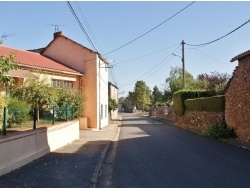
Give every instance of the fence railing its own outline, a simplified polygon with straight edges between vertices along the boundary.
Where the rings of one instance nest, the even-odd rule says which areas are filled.
[[[55,124],[55,122],[59,122],[71,120],[77,118],[76,112],[76,108],[71,106],[67,106],[65,107],[56,107],[48,108],[44,110],[39,110],[36,108],[6,108],[6,106],[3,110],[2,119],[2,131],[0,127],[0,129],[2,133],[2,135],[6,135],[8,130],[10,131],[14,129],[36,129],[38,124],[38,126],[43,126],[46,124]]]

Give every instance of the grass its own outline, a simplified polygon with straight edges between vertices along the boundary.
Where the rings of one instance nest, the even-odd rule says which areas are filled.
[[[203,129],[202,134],[203,135],[217,139],[222,139],[235,138],[236,136],[236,135],[233,128],[231,128],[225,125],[212,125],[214,126],[209,126]]]

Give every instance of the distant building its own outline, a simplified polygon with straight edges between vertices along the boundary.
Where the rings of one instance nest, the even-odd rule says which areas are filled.
[[[108,84],[108,96],[116,101],[118,105],[118,87],[110,82]],[[118,109],[115,109],[117,110],[111,111],[111,118],[113,119],[118,117]]]

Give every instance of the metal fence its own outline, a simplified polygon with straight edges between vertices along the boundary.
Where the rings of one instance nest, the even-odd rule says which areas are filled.
[[[39,110],[36,108],[6,108],[6,106],[3,110],[2,119],[2,129],[0,129],[2,133],[2,135],[6,135],[8,130],[8,132],[10,132],[19,128],[20,129],[36,129],[38,124],[39,127],[42,126],[50,124],[55,124],[55,122],[60,122],[65,121],[72,120],[77,118],[76,110],[78,110],[74,107],[70,106],[65,106],[67,107],[56,107],[48,108],[44,110]]]

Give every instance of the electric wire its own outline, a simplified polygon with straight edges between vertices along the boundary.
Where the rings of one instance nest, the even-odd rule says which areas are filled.
[[[98,51],[94,44],[88,35],[86,31],[81,23],[81,22],[75,12],[69,1],[66,2],[70,10],[77,22],[81,29],[85,35],[88,41],[95,51],[98,52]]]
[[[120,49],[132,43],[146,35],[162,25],[176,16],[182,12],[190,6],[196,2],[194,1],[192,2],[183,8],[167,19],[154,27],[146,32],[144,33],[132,40],[119,47],[104,54],[102,55],[104,56],[112,53],[119,50]]]
[[[136,79],[133,80],[127,83],[120,86],[119,87],[119,88],[129,85],[135,81],[136,81],[141,78],[145,76],[146,75],[151,71],[164,62],[164,64],[159,68],[155,71],[152,73],[155,73],[157,71],[168,62],[172,59],[171,57],[166,63],[165,61],[168,57],[173,56],[171,55],[177,51],[178,52],[180,51],[179,47],[180,49],[180,44],[176,49],[171,52],[171,53],[158,63],[145,73]],[[151,73],[150,76],[152,75]]]
[[[90,33],[93,37],[94,40],[99,48],[100,49],[102,50],[101,46],[100,46],[98,41],[89,23],[84,13],[83,12],[83,11],[78,2],[76,1],[75,3],[77,8],[80,13],[80,14],[88,29]]]
[[[115,64],[115,65],[119,65],[123,63],[135,60],[149,56],[155,54],[166,50],[177,46],[180,44],[176,44],[178,45],[174,45],[160,50],[149,53],[138,57],[136,57],[129,59],[125,60]]]
[[[245,22],[241,25],[230,32],[224,35],[223,36],[209,42],[204,43],[200,44],[191,44],[185,43],[186,45],[191,46],[197,46],[195,47],[199,46],[203,46],[211,44],[220,40],[233,33],[242,27],[250,22],[250,18],[249,20]]]
[[[216,61],[224,64],[234,66],[230,63],[227,63],[217,59],[213,57],[212,56],[205,53],[195,48],[189,48],[196,51],[212,59]],[[186,49],[187,49],[187,48],[186,47]]]

